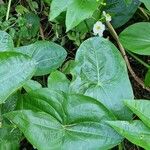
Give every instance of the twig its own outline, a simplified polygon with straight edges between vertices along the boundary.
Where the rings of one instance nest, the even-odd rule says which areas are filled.
[[[9,15],[10,11],[11,3],[12,0],[9,0],[8,5],[6,17],[6,21],[9,19]]]
[[[147,68],[148,69],[150,69],[150,65],[146,63],[135,55],[131,52],[129,51],[126,52],[130,54],[128,55],[130,55],[135,59],[141,64]]]
[[[127,56],[124,48],[120,41],[118,36],[112,25],[108,22],[106,22],[106,23],[111,34],[116,41],[123,57],[125,61],[129,71],[130,72],[132,76],[138,84],[142,86],[143,89],[145,89],[150,92],[150,88],[146,87],[145,86],[143,81],[136,75],[131,66]]]
[[[3,0],[0,0],[0,4],[4,4]]]
[[[40,25],[40,33],[42,40],[45,40],[45,38],[42,27]]]
[[[149,19],[149,17],[148,16],[142,7],[139,7],[139,9],[143,14],[146,18],[148,21]]]

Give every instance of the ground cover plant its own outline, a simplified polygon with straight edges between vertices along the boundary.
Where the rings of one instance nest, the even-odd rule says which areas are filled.
[[[111,150],[129,150],[150,149],[150,66],[149,62],[150,48],[150,0],[44,0],[0,0],[0,150],[32,150],[36,149],[41,150]]]

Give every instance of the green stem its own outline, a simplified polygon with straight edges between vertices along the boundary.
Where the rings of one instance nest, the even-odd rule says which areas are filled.
[[[9,18],[9,16],[11,4],[12,0],[9,0],[8,5],[6,17],[6,22]]]
[[[121,142],[118,146],[118,150],[123,150],[122,144]]]
[[[142,60],[132,53],[128,51],[127,51],[131,56],[144,66],[148,69],[150,69],[150,65],[149,65]]]
[[[16,47],[19,47],[20,45],[21,40],[20,35],[17,41]]]
[[[92,37],[92,34],[89,26],[86,20],[84,20],[84,22],[88,31]]]

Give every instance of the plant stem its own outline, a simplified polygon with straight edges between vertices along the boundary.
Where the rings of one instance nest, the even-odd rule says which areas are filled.
[[[118,150],[123,150],[122,144],[121,142],[118,146]]]
[[[9,0],[8,5],[6,17],[6,22],[9,18],[9,16],[11,4],[12,0]]]
[[[149,19],[149,18],[147,14],[142,7],[139,7],[139,9],[143,14],[148,21]]]
[[[143,89],[145,89],[150,92],[150,88],[146,87],[145,87],[144,83],[136,74],[133,70],[131,66],[127,56],[126,53],[126,52],[123,46],[120,41],[118,36],[115,30],[111,24],[109,23],[111,22],[106,22],[106,23],[111,34],[116,41],[123,57],[125,61],[129,71],[130,72],[132,76],[138,84],[142,86]]]
[[[144,66],[148,69],[150,69],[150,65],[149,65],[139,58],[131,52],[127,51],[131,56]]]

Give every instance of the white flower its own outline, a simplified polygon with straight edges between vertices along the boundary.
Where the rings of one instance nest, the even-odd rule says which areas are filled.
[[[94,25],[93,29],[94,35],[98,35],[97,34],[101,37],[103,36],[103,33],[105,29],[105,25],[100,21],[97,21]]]
[[[112,20],[112,19],[110,15],[111,14],[109,14],[104,11],[103,10],[103,15],[108,23],[109,22]]]

